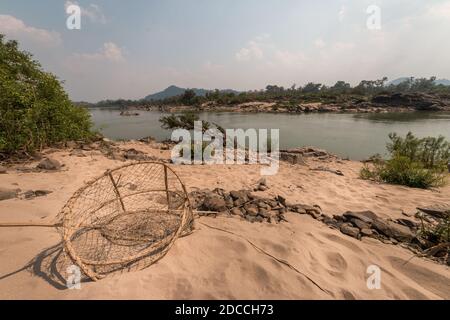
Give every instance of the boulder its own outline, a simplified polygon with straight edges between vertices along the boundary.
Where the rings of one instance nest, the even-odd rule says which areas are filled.
[[[143,152],[132,148],[127,150],[126,150],[124,154],[124,157],[129,160],[142,161],[148,160],[150,158]]]
[[[361,231],[361,235],[366,237],[370,237],[374,235],[374,231],[373,233],[372,229],[366,228],[362,228]]]
[[[349,220],[354,226],[360,229],[370,229],[370,225],[367,223],[359,219],[353,218]]]
[[[411,220],[403,218],[399,218],[398,220],[397,218],[397,223],[398,223],[407,227],[411,229],[417,229],[419,224]]]
[[[232,208],[230,212],[232,215],[243,216],[243,213],[241,209],[239,208]]]
[[[61,165],[60,162],[54,159],[50,158],[44,158],[37,166],[38,169],[49,170],[57,170],[61,169]]]
[[[261,208],[260,207],[258,214],[263,217],[266,218],[270,218],[271,216],[270,212],[268,210]]]
[[[230,195],[234,201],[239,200],[245,202],[249,201],[248,194],[249,196],[249,192],[245,190],[242,190],[238,191],[232,191],[231,190]]]
[[[253,205],[247,205],[244,207],[247,214],[248,215],[253,216],[257,216],[259,211],[257,206]]]
[[[370,224],[374,221],[373,220],[377,219],[377,215],[371,211],[364,211],[356,212],[348,211],[343,214],[343,216],[348,220],[352,220],[350,219],[354,218],[358,219],[368,224]]]
[[[443,218],[449,215],[450,215],[450,204],[446,204],[448,205],[436,205],[425,207],[418,207],[417,209],[425,213],[439,218]]]
[[[266,185],[258,185],[256,189],[256,191],[265,191],[269,189]]]
[[[208,195],[205,199],[202,207],[204,210],[211,211],[220,212],[225,211],[227,210],[226,203],[224,199],[216,195]]]
[[[256,216],[246,215],[245,218],[246,220],[252,223],[254,223],[256,220]]]
[[[284,152],[280,152],[280,160],[283,161],[287,162],[293,165],[301,165],[305,166],[307,165],[301,154],[297,154]]]
[[[13,189],[3,188],[0,187],[0,201],[5,200],[12,199],[16,197],[17,197],[18,191],[17,189]]]
[[[355,238],[358,238],[359,232],[360,232],[359,229],[354,227],[347,223],[345,223],[340,226],[340,231],[344,234],[348,235]]]
[[[393,238],[399,241],[407,242],[411,242],[415,236],[413,232],[407,227],[393,222],[379,219],[375,219],[372,224],[372,227],[389,238]]]
[[[336,220],[336,219],[325,216],[324,215],[323,221],[324,223],[332,228],[339,229],[341,224],[341,223]]]

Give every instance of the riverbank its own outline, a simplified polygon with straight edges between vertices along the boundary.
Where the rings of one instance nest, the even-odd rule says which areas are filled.
[[[82,283],[82,290],[63,290],[50,280],[42,263],[36,262],[26,270],[19,270],[43,250],[58,243],[60,239],[56,230],[31,228],[1,229],[0,238],[0,299],[31,298],[54,299],[251,299],[449,299],[450,273],[448,267],[425,258],[413,257],[413,253],[401,246],[368,239],[357,240],[307,215],[288,212],[284,215],[287,222],[253,223],[235,216],[201,217],[196,224],[194,233],[177,240],[174,246],[161,261],[142,271],[126,273],[96,282]],[[293,165],[282,161],[277,175],[267,177],[267,190],[254,192],[259,196],[270,198],[281,196],[291,203],[300,203],[319,206],[324,214],[342,216],[343,212],[370,210],[383,219],[412,218],[416,208],[439,204],[446,205],[450,196],[450,186],[432,190],[423,190],[376,183],[359,179],[360,162],[344,160],[332,157],[306,157],[304,165]],[[48,149],[42,155],[57,160],[62,166],[56,170],[34,169],[41,160],[7,167],[6,173],[1,175],[0,188],[21,189],[18,197],[0,201],[0,221],[28,221],[51,222],[71,195],[91,179],[110,169],[135,160],[169,161],[170,150],[162,143],[129,141],[116,143],[105,153],[99,145],[74,146],[70,149]],[[260,165],[189,165],[173,167],[187,186],[188,192],[219,188],[226,190],[254,189],[260,179]],[[367,268],[371,265],[378,265],[382,272],[381,289],[370,290],[367,286]],[[257,251],[247,240],[274,256],[289,262],[300,274]],[[205,224],[233,232],[241,237],[206,227]],[[314,170],[323,167],[336,171]],[[319,286],[314,285],[308,278],[314,280]]]
[[[158,104],[158,102],[150,103],[144,106],[138,106],[132,107],[132,109],[167,112],[225,112],[278,113],[291,113],[295,114],[310,113],[378,113],[401,112],[426,111],[450,111],[450,97],[421,93],[387,93],[378,95],[371,97],[347,97],[340,99],[335,97],[335,101],[291,101],[282,99],[273,101],[250,101],[243,103],[228,104],[224,105],[216,101],[208,101],[194,106],[163,104]]]

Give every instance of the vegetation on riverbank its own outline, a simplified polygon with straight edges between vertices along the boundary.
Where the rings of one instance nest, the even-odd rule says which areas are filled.
[[[38,62],[34,60],[31,54],[20,50],[16,41],[7,41],[0,33],[0,156],[15,153],[27,153],[57,143],[72,140],[86,139],[92,136],[90,115],[86,109],[75,106],[71,103],[58,78],[54,75],[43,70]]]
[[[310,83],[298,87],[294,84],[290,88],[274,85],[269,85],[263,90],[240,92],[213,90],[208,92],[204,95],[197,95],[193,89],[187,89],[183,94],[159,100],[125,100],[121,99],[101,101],[95,104],[85,104],[90,107],[111,108],[148,108],[174,106],[190,106],[193,110],[213,106],[226,106],[233,107],[237,105],[253,102],[275,103],[273,111],[281,109],[291,112],[301,112],[306,110],[299,108],[299,104],[318,103],[326,105],[347,105],[349,109],[359,107],[366,108],[374,106],[389,107],[411,107],[417,110],[436,110],[445,106],[450,107],[450,87],[442,84],[436,84],[436,77],[426,78],[407,78],[403,82],[387,84],[387,77],[377,80],[364,80],[354,87],[344,81],[338,81],[332,86],[328,86],[318,83]]]
[[[394,133],[389,135],[391,142],[387,144],[387,150],[390,156],[388,160],[384,160],[379,156],[374,156],[372,165],[365,165],[360,172],[362,178],[419,188],[425,188],[438,187],[445,184],[447,175],[447,166],[450,159],[450,143],[445,140],[443,136],[437,137],[417,138],[410,131],[405,138],[400,137]]]

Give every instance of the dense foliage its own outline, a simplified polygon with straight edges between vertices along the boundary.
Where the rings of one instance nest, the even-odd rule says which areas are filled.
[[[4,41],[4,36],[0,34],[0,153],[9,154],[15,152],[25,152],[30,151],[63,141],[87,138],[91,136],[91,123],[89,114],[86,109],[72,105],[60,82],[53,74],[43,71],[39,63],[33,59],[31,54],[19,50],[17,41]]]
[[[263,90],[253,91],[249,91],[238,93],[226,91],[214,90],[207,92],[205,96],[196,95],[194,91],[188,89],[181,95],[167,98],[159,101],[133,100],[119,100],[113,101],[109,100],[89,105],[92,107],[117,107],[121,108],[130,107],[150,107],[156,105],[177,105],[198,106],[204,103],[215,103],[221,105],[231,105],[255,101],[275,102],[295,104],[309,102],[338,103],[349,101],[362,101],[367,100],[378,94],[387,93],[430,93],[448,99],[450,96],[450,86],[446,86],[441,84],[435,84],[436,77],[426,78],[408,78],[396,84],[387,84],[388,79],[386,77],[376,80],[363,80],[357,85],[353,87],[348,83],[344,81],[338,81],[332,86],[328,86],[318,83],[314,83],[310,82],[303,86],[299,86],[293,85],[289,88],[275,85],[269,85]]]
[[[410,187],[425,188],[435,187],[443,185],[447,176],[447,165],[450,159],[450,144],[441,136],[437,138],[429,137],[420,139],[415,137],[412,133],[408,133],[405,138],[400,137],[394,133],[389,135],[390,141],[386,146],[390,156],[389,160],[384,160],[379,157],[374,157],[373,167],[364,166],[361,172],[362,179],[370,179],[395,184],[405,185]]]

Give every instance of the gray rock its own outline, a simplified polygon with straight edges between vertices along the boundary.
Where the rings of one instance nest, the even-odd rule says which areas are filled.
[[[397,240],[407,242],[411,242],[415,236],[413,232],[407,227],[399,224],[397,224],[391,221],[387,221],[379,219],[375,219],[372,224],[372,227],[381,233],[388,237],[393,238]]]
[[[54,191],[44,190],[35,190],[34,192],[37,197],[44,196],[45,196],[52,193]]]
[[[304,209],[303,205],[292,205],[290,209],[294,212],[301,214],[305,214],[307,213],[305,207]]]
[[[58,170],[62,167],[61,166],[60,162],[54,159],[50,158],[46,158],[42,160],[37,166],[38,169],[51,170]]]
[[[256,183],[259,185],[267,186],[267,182],[266,178],[262,178]]]
[[[241,209],[239,208],[232,208],[234,209],[230,209],[232,210],[230,211],[232,215],[243,216],[243,213]]]
[[[350,220],[353,218],[359,219],[360,220],[364,222],[369,224],[373,222],[374,219],[377,219],[377,215],[371,211],[366,211],[356,212],[348,211],[343,214],[343,215],[346,219]]]
[[[360,229],[370,229],[370,225],[367,223],[359,219],[353,218],[349,220],[354,226],[359,228]]]
[[[252,223],[254,223],[256,220],[256,216],[246,215],[245,218],[246,220]]]
[[[239,190],[241,191],[232,191],[231,190],[230,195],[235,201],[239,199],[245,200],[243,201],[246,202],[250,199],[248,198],[249,192],[244,190]]]
[[[370,237],[375,235],[374,234],[372,230],[368,228],[362,228],[361,231],[361,235],[366,237]]]
[[[278,195],[276,198],[277,201],[284,206],[286,206],[286,198],[282,197],[284,196]]]
[[[30,154],[33,159],[36,160],[42,160],[43,156],[42,153],[41,153],[37,151],[32,151]]]
[[[280,152],[280,160],[283,161],[287,162],[293,165],[301,165],[305,166],[307,165],[302,155],[300,154],[296,154],[285,152]]]
[[[143,152],[132,148],[125,151],[124,156],[125,158],[129,160],[142,161],[148,160],[150,158]]]
[[[418,227],[418,223],[415,222],[411,220],[403,218],[396,219],[398,223],[407,227],[411,229],[416,229]]]
[[[333,228],[338,229],[340,228],[340,223],[336,220],[332,218],[325,216],[323,220],[324,223]]]
[[[227,210],[226,203],[224,199],[216,195],[208,195],[205,199],[202,207],[204,210],[211,211],[220,212],[225,211]]]
[[[344,234],[348,235],[355,238],[358,238],[359,233],[359,229],[352,226],[349,224],[345,223],[340,226],[340,231]]]
[[[261,208],[260,207],[258,214],[263,217],[266,218],[270,218],[271,216],[270,212],[268,210]]]
[[[253,205],[249,205],[244,207],[246,211],[247,215],[253,216],[257,216],[259,211],[257,206]]]
[[[257,190],[258,191],[264,191],[268,190],[268,187],[265,185],[258,185]]]
[[[46,196],[47,195],[51,193],[52,193],[52,191],[44,190],[38,190],[32,191],[34,190],[28,190],[30,191],[26,191],[23,195],[24,198],[28,200],[38,197]]]
[[[256,216],[255,219],[256,222],[258,222],[262,223],[264,220],[265,219],[261,216]]]
[[[450,205],[448,204],[446,205],[435,205],[427,207],[418,207],[417,209],[425,213],[436,217],[441,218],[448,216],[450,213]]]
[[[13,189],[1,188],[0,186],[0,201],[5,200],[12,199],[17,197],[18,191],[17,189]]]

